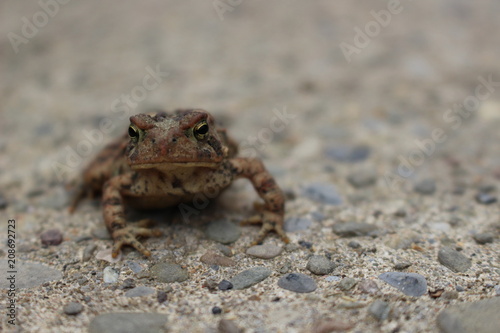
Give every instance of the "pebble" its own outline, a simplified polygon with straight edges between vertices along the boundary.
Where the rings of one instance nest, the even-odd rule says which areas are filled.
[[[226,290],[230,290],[234,288],[233,284],[230,281],[226,280],[222,280],[218,285],[218,289],[221,290],[225,291]]]
[[[415,183],[414,187],[414,191],[420,194],[425,195],[431,195],[435,193],[436,189],[436,184],[434,179],[425,179]]]
[[[106,283],[116,283],[118,280],[120,273],[120,271],[110,266],[107,266],[103,271],[103,281]]]
[[[61,244],[63,240],[63,235],[60,230],[56,229],[51,229],[44,231],[40,236],[41,242],[43,246],[57,245]]]
[[[289,273],[281,277],[278,281],[278,286],[284,289],[299,293],[307,293],[315,291],[317,287],[315,281],[310,277],[304,274],[300,273]]]
[[[394,287],[406,295],[411,296],[418,297],[423,295],[427,293],[427,283],[426,279],[422,275],[414,273],[394,272],[387,272],[379,275],[379,279],[385,282]]]
[[[347,291],[351,289],[357,284],[357,280],[353,278],[345,278],[341,280],[338,285],[339,289],[344,290],[342,291]]]
[[[491,194],[480,192],[482,193],[478,193],[475,197],[476,201],[481,204],[488,205],[492,204],[497,202],[497,198]]]
[[[138,286],[136,287],[131,289],[126,292],[125,295],[127,297],[138,297],[147,296],[155,293],[155,289],[149,287],[143,286]]]
[[[159,304],[166,302],[168,298],[167,294],[168,293],[162,290],[157,292],[157,300]]]
[[[221,319],[218,324],[218,333],[240,333],[244,331],[238,327],[234,320],[225,319]]]
[[[162,262],[164,263],[159,263],[154,265],[150,269],[151,276],[155,278],[159,282],[169,283],[178,282],[183,282],[189,278],[187,271],[183,269],[180,265],[172,263],[168,263]]]
[[[468,270],[471,266],[471,260],[465,256],[461,253],[449,247],[442,247],[438,253],[438,261],[443,265],[451,270],[456,273],[459,272],[464,272]]]
[[[331,184],[327,183],[311,183],[303,188],[302,194],[311,200],[324,204],[333,205],[338,205],[342,204],[342,199],[335,186]]]
[[[370,155],[371,151],[370,147],[362,145],[356,146],[347,146],[331,147],[326,149],[325,152],[328,157],[335,160],[339,162],[350,163],[360,162],[366,160]]]
[[[84,308],[82,304],[75,302],[70,302],[63,307],[63,312],[68,315],[76,315],[82,312]]]
[[[138,263],[134,261],[127,261],[127,265],[133,272],[137,274],[143,270],[143,267]]]
[[[200,257],[200,261],[208,265],[215,265],[227,267],[235,266],[237,262],[232,259],[225,256],[219,254],[213,251],[210,250]]]
[[[228,257],[232,257],[234,255],[231,248],[223,244],[217,243],[216,246],[217,249],[224,255]]]
[[[373,301],[368,308],[368,313],[373,316],[373,317],[379,321],[383,321],[387,319],[389,315],[391,309],[389,303],[384,301],[378,300]]]
[[[376,294],[379,290],[379,288],[376,282],[372,280],[366,279],[362,279],[358,284],[358,288],[362,293],[371,294]]]
[[[333,225],[333,232],[341,237],[349,237],[366,236],[374,234],[378,229],[378,227],[372,224],[365,223],[361,222],[346,222],[344,223],[338,223]]]
[[[463,303],[447,307],[447,308],[440,312],[437,318],[437,324],[442,333],[466,333],[470,332],[479,333],[495,333],[499,331],[500,323],[500,297],[494,297],[475,302]]]
[[[282,253],[283,249],[282,247],[272,244],[267,243],[269,244],[259,245],[253,246],[247,249],[246,254],[257,258],[266,259],[271,259],[276,257]]]
[[[20,260],[16,262],[16,270],[17,272],[15,282],[16,288],[30,288],[38,286],[50,281],[59,280],[62,278],[62,272],[53,268],[44,265],[39,263],[33,263]],[[9,274],[7,269],[0,269],[0,288],[10,289],[10,281],[8,280]],[[4,268],[8,267],[8,260],[0,260],[0,267]]]
[[[285,251],[288,252],[292,252],[296,251],[301,248],[300,247],[298,244],[294,243],[289,243],[285,245]]]
[[[312,224],[312,220],[308,218],[302,217],[290,217],[292,218],[287,218],[284,223],[284,230],[287,232],[294,232],[303,230],[307,230]]]
[[[335,269],[336,265],[330,260],[324,256],[320,255],[314,255],[309,258],[309,259],[306,266],[307,269],[314,274],[319,275],[326,275],[331,273]]]
[[[367,169],[369,170],[365,170],[355,171],[348,175],[347,179],[350,184],[356,188],[362,188],[371,186],[375,184],[377,179],[377,174],[371,169]]]
[[[241,231],[240,227],[230,221],[226,219],[221,219],[210,222],[206,229],[206,236],[210,239],[219,242],[223,244],[227,244],[232,243],[239,239],[241,235]]]
[[[0,209],[4,209],[8,206],[8,202],[5,197],[1,194],[0,195]]]
[[[361,244],[358,242],[354,241],[350,241],[347,245],[351,248],[353,249],[357,249],[361,248]]]
[[[325,277],[325,281],[330,282],[337,282],[341,280],[342,278],[339,276],[334,275],[330,275],[330,276]]]
[[[479,244],[483,245],[488,243],[492,243],[494,240],[494,235],[491,233],[478,233],[473,236],[474,240]]]
[[[342,332],[347,331],[355,327],[355,324],[344,321],[338,318],[333,318],[335,319],[325,319],[315,323],[312,329],[311,333],[323,333],[338,332]]]
[[[212,313],[212,314],[217,315],[221,314],[222,313],[222,309],[220,307],[216,306],[215,306],[211,309]]]
[[[135,280],[131,278],[126,278],[123,282],[119,288],[120,289],[131,289],[136,287]]]
[[[84,248],[82,256],[82,261],[85,262],[91,259],[93,255],[93,254],[97,248],[97,246],[95,243],[91,243]]]
[[[399,262],[401,263],[396,263],[394,267],[397,270],[403,270],[411,266],[412,264],[408,262]]]
[[[244,289],[248,288],[264,280],[271,275],[272,271],[269,268],[261,266],[257,266],[246,270],[241,272],[228,281],[233,285],[233,288],[237,290]]]
[[[129,312],[125,313],[109,313],[96,316],[91,322],[88,329],[88,333],[134,333],[138,332],[145,333],[154,333],[163,332],[168,319],[168,316],[162,314],[152,313],[132,313]]]

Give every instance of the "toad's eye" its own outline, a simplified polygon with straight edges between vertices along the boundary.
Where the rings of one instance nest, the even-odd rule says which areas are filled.
[[[201,140],[205,138],[207,135],[209,131],[209,127],[206,121],[204,120],[194,126],[193,131],[194,135],[197,140]]]
[[[139,138],[140,135],[139,130],[135,125],[130,125],[128,131],[129,136],[133,142],[137,142]]]

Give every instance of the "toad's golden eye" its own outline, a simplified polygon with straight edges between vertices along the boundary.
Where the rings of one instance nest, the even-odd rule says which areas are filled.
[[[136,126],[131,124],[129,127],[128,132],[129,136],[133,142],[137,142],[139,138],[140,135],[139,130]]]
[[[193,131],[194,135],[197,140],[201,140],[205,138],[207,135],[209,131],[209,127],[206,121],[204,120],[194,126]]]

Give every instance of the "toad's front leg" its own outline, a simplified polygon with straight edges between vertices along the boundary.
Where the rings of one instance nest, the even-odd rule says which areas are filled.
[[[275,231],[286,244],[290,241],[283,229],[284,219],[284,205],[285,201],[283,193],[269,172],[265,168],[263,164],[259,159],[247,158],[235,158],[230,160],[231,171],[236,178],[248,178],[252,183],[259,196],[264,200],[264,204],[259,215],[254,216],[241,223],[247,224],[262,223],[262,227],[256,239],[253,243],[257,244],[263,241],[263,240],[270,231]]]
[[[144,247],[137,239],[138,236],[147,237],[154,237],[162,235],[159,230],[153,230],[146,227],[149,221],[145,220],[140,221],[138,226],[127,225],[125,218],[124,207],[122,195],[122,191],[131,188],[133,173],[128,173],[113,177],[104,184],[103,193],[103,211],[105,223],[114,241],[112,252],[112,257],[116,258],[123,246],[128,245],[133,247],[146,256],[150,256],[151,252]]]

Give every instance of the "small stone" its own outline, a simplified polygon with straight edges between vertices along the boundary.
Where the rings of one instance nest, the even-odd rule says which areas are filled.
[[[217,249],[224,255],[228,257],[232,257],[234,255],[230,247],[227,246],[223,244],[219,243],[217,243],[216,246]]]
[[[354,222],[346,222],[344,223],[340,223],[334,224],[333,228],[333,232],[341,237],[347,237],[368,236],[374,234],[378,229],[376,225],[366,223]]]
[[[87,245],[83,251],[82,257],[82,261],[84,262],[88,261],[92,258],[93,254],[97,248],[97,245],[94,243]]]
[[[355,241],[350,241],[347,245],[351,248],[353,249],[357,249],[361,248],[361,244]]]
[[[394,214],[395,217],[398,217],[403,218],[407,216],[407,213],[405,209],[399,208]]]
[[[377,174],[371,169],[368,170],[354,171],[347,178],[348,182],[353,186],[356,188],[362,188],[374,185],[376,182],[377,178]]]
[[[236,262],[232,259],[225,256],[220,255],[213,251],[208,250],[201,258],[200,256],[200,261],[208,265],[217,265],[226,267],[235,266]]]
[[[304,274],[298,273],[289,273],[282,277],[278,281],[278,286],[284,289],[299,293],[306,293],[313,292],[317,288],[316,283],[312,278]]]
[[[292,218],[287,218],[284,223],[284,230],[287,232],[294,232],[303,230],[307,230],[312,224],[312,223],[311,219],[303,217],[290,217]]]
[[[341,280],[342,278],[339,276],[332,275],[325,277],[325,281],[330,282],[337,282]]]
[[[458,295],[458,291],[454,290],[449,290],[451,291],[444,291],[442,295],[442,298],[449,300],[458,299],[459,293]]]
[[[128,261],[127,264],[130,269],[136,274],[142,271],[143,271],[143,267],[138,263],[134,261]]]
[[[278,270],[279,273],[284,274],[288,273],[292,268],[292,266],[291,262],[287,260],[284,263]]]
[[[123,290],[126,289],[131,289],[136,287],[134,279],[130,278],[128,278],[124,280],[122,284],[122,285],[118,288]]]
[[[492,204],[497,202],[497,198],[491,194],[487,193],[481,193],[483,192],[479,193],[475,196],[476,201],[481,204],[488,205]]]
[[[83,310],[84,309],[82,304],[75,302],[71,302],[67,304],[66,304],[63,309],[63,312],[68,315],[76,315],[82,312]]]
[[[401,263],[396,263],[394,267],[397,270],[403,270],[411,266],[412,264],[408,262],[399,262]]]
[[[336,318],[334,319],[328,319],[322,320],[315,324],[314,325],[312,329],[311,333],[325,333],[338,332],[336,331],[342,332],[347,331],[351,329],[356,325]]]
[[[332,273],[335,268],[336,267],[334,263],[324,256],[318,255],[314,255],[310,257],[306,266],[307,269],[314,274],[319,275],[326,275]]]
[[[221,314],[222,313],[222,309],[220,307],[216,306],[214,306],[211,311],[212,311],[212,314],[217,315]]]
[[[406,295],[411,296],[418,297],[424,295],[427,291],[427,281],[422,275],[414,273],[392,272],[386,272],[378,276],[383,281],[394,287]]]
[[[481,300],[476,302],[464,303],[447,307],[447,308],[440,312],[437,318],[437,324],[442,333],[467,333],[471,332],[480,333],[496,333],[499,331],[500,323],[500,297],[493,297],[493,298]]]
[[[221,219],[213,221],[208,225],[206,230],[206,234],[208,238],[223,244],[227,244],[232,243],[239,239],[241,235],[241,229],[235,224],[226,219]]]
[[[353,278],[345,278],[341,280],[338,285],[339,289],[344,290],[342,291],[347,291],[351,289],[357,284],[357,280]]]
[[[134,288],[127,291],[125,294],[126,297],[138,297],[147,296],[155,293],[155,290],[152,288],[144,286],[138,286]]]
[[[362,279],[358,284],[358,288],[362,293],[371,294],[376,294],[379,290],[379,288],[376,282],[372,280],[366,279]]]
[[[414,185],[414,191],[420,194],[425,195],[431,195],[435,193],[436,189],[436,184],[434,179],[425,179],[418,182]]]
[[[187,271],[183,269],[180,265],[172,263],[167,263],[164,262],[153,265],[150,269],[151,276],[155,278],[159,282],[169,283],[178,282],[183,282],[189,278]]]
[[[226,291],[224,290],[229,290],[233,289],[234,286],[233,285],[230,281],[226,280],[222,280],[218,285],[218,289],[221,290]]]
[[[163,303],[167,301],[168,297],[166,292],[162,290],[163,291],[158,291],[157,294],[157,300],[159,304]]]
[[[271,259],[278,256],[283,251],[282,247],[267,243],[269,244],[259,245],[253,246],[247,249],[246,254],[257,258],[266,259]]]
[[[262,281],[271,275],[272,271],[267,267],[257,266],[243,271],[235,276],[228,281],[233,285],[233,288],[237,290],[241,289],[245,289],[250,287]]]
[[[373,317],[379,321],[383,321],[387,319],[389,315],[391,309],[389,304],[390,303],[379,300],[375,300],[368,308],[368,313],[373,316]]]
[[[61,244],[63,239],[63,235],[60,230],[56,229],[50,229],[43,232],[40,236],[42,245],[46,246],[53,245],[57,245]]]
[[[91,231],[92,235],[98,239],[103,240],[110,240],[111,238],[111,236],[105,226],[99,226],[95,228]]]
[[[331,158],[339,162],[350,163],[360,162],[366,160],[370,155],[371,151],[370,147],[362,145],[357,146],[346,146],[332,147],[325,150],[326,155]]]
[[[303,240],[299,240],[298,243],[301,246],[307,249],[311,249],[313,245],[313,243],[308,241]]]
[[[103,281],[110,284],[112,283],[116,283],[120,274],[119,270],[116,269],[110,266],[107,266],[103,271]]]
[[[492,243],[494,240],[494,235],[491,233],[478,233],[480,234],[475,234],[473,237],[475,241],[479,244],[483,245],[488,243]]]
[[[289,243],[285,245],[285,251],[288,252],[292,252],[296,251],[301,248],[300,247],[298,244],[294,243]]]
[[[234,320],[225,319],[221,319],[219,322],[218,327],[218,333],[241,333],[242,331],[235,322]]]
[[[167,322],[168,316],[162,314],[150,313],[129,313],[109,313],[97,316],[90,323],[88,330],[89,333],[134,333],[138,332],[145,333],[154,333],[163,332],[165,325]]]
[[[311,200],[324,204],[333,205],[338,205],[342,204],[342,199],[335,186],[331,184],[327,183],[313,183],[306,186],[303,190],[303,195]]]
[[[438,255],[438,261],[443,265],[451,270],[456,273],[459,272],[464,272],[468,270],[471,266],[471,260],[465,256],[461,253],[449,247],[444,247],[439,250]]]

